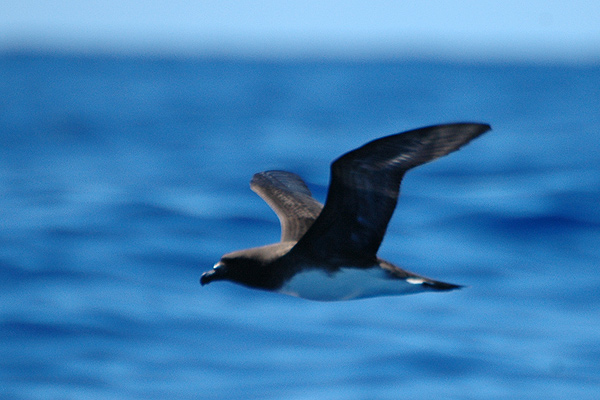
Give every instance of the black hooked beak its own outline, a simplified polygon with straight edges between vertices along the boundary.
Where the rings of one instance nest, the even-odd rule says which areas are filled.
[[[225,279],[224,278],[226,268],[223,264],[219,262],[213,268],[213,269],[206,272],[201,275],[200,282],[202,286],[203,286],[215,280]]]

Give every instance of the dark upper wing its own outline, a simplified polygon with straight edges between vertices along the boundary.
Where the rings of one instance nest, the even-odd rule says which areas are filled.
[[[284,171],[265,171],[254,175],[251,181],[250,188],[262,197],[275,212],[280,220],[282,230],[281,235],[281,241],[296,241],[301,238],[313,223],[321,211],[324,206],[313,198],[310,191],[304,182],[298,175]]]
[[[325,205],[317,220],[292,250],[293,253],[299,252],[314,259],[326,259],[334,263],[371,264],[374,260],[397,202],[401,180],[407,170],[438,158],[458,149],[463,145],[490,129],[490,125],[467,123],[460,123],[427,127],[378,139],[344,155],[331,164],[331,180]]]

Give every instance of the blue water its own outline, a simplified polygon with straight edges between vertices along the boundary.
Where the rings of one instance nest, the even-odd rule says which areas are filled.
[[[105,57],[4,53],[0,59],[0,399],[594,399],[600,394],[600,67],[425,62],[293,62]],[[278,168],[303,175],[317,198],[324,200],[331,159],[377,137],[425,125],[454,121],[490,122],[494,129],[459,152],[408,173],[380,255],[406,268],[431,277],[469,286],[461,291],[332,303],[312,302],[221,283],[200,287],[197,278],[226,252],[279,240],[277,216],[247,186],[253,172]]]

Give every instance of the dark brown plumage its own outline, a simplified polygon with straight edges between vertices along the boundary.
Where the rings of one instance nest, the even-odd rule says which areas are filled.
[[[490,129],[490,125],[471,123],[461,123],[426,127],[374,140],[357,149],[345,154],[332,163],[330,184],[325,206],[314,199],[305,183],[295,174],[283,171],[268,171],[255,174],[250,187],[267,202],[279,217],[282,230],[280,243],[238,251],[224,255],[214,268],[202,275],[201,281],[203,285],[215,280],[228,280],[251,287],[284,293],[317,300],[339,300],[395,294],[406,294],[429,290],[451,290],[461,286],[433,280],[407,271],[377,257],[377,253],[396,205],[403,176],[410,169],[436,159],[454,151]]]

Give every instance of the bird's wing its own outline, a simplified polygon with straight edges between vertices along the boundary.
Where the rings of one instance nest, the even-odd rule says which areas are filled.
[[[432,126],[384,137],[373,141],[338,158],[331,166],[331,179],[325,206],[315,222],[297,244],[289,253],[299,253],[314,260],[326,260],[337,264],[371,265],[374,261],[388,224],[396,205],[401,181],[405,173],[410,169],[438,158],[456,150],[478,136],[491,129],[489,125],[470,123],[453,124]]]
[[[298,241],[310,227],[316,219],[324,206],[313,198],[310,191],[304,182],[298,175],[284,171],[266,171],[255,174],[250,183],[251,189],[261,196],[275,212],[279,218],[281,225],[281,241]]]

